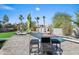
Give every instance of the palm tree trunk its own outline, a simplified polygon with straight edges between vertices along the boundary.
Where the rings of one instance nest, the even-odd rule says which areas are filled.
[[[44,25],[44,32],[46,32],[45,20],[46,19],[43,19]]]
[[[37,21],[37,30],[39,33],[39,21]]]

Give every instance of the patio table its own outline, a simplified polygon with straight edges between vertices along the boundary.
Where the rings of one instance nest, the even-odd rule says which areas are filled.
[[[41,39],[41,48],[40,46],[41,50],[42,53],[47,51],[47,52],[50,51],[48,52],[53,52],[52,46],[53,48],[54,45],[52,44],[56,44],[56,51],[58,49],[58,45],[61,49],[61,42],[62,42],[66,41],[62,38],[64,37],[61,37],[53,35],[41,33],[33,33],[31,34],[37,38]],[[47,53],[45,53],[45,54],[46,54]]]
[[[57,51],[59,50],[57,49],[61,49],[61,42],[62,42],[66,41],[62,38],[64,37],[54,36],[42,36],[43,39],[40,39],[43,41],[41,42],[43,49],[43,51],[48,52],[48,51],[52,53],[53,55],[54,50]],[[45,39],[44,40],[44,38],[45,38]],[[54,47],[55,47],[55,48],[54,49]]]

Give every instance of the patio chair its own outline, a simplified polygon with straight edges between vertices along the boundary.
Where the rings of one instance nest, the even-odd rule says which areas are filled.
[[[51,38],[49,37],[42,37],[41,44],[41,50],[42,54],[53,55],[59,55],[57,54],[61,55],[63,51],[61,48],[61,42],[65,41],[63,39],[59,37],[55,37]]]
[[[44,54],[47,55],[52,55],[53,49],[51,47],[50,41],[50,37],[42,37],[41,40],[41,48],[40,46],[41,50],[41,54],[44,55]]]
[[[34,53],[39,54],[39,40],[37,39],[32,39],[30,42],[29,51],[30,49],[29,54]],[[37,49],[37,51],[32,51],[34,48]],[[37,48],[36,46],[34,47],[34,45],[37,45]]]
[[[57,50],[59,46],[61,49],[61,43],[58,39],[54,39],[54,37],[51,41],[52,45],[54,44],[56,46],[56,50]]]
[[[64,42],[65,41],[62,37],[56,36],[52,37],[51,38],[51,44],[54,45],[55,49],[54,47],[54,50],[59,52],[60,53],[55,52],[60,55],[61,55],[63,51],[61,48],[61,42]]]

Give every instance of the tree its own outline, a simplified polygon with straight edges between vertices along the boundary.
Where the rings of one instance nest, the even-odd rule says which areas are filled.
[[[43,16],[44,28],[44,32],[46,32],[45,22],[45,18],[47,17]]]
[[[30,34],[31,30],[31,14],[28,14],[27,19],[27,32],[29,32]]]
[[[6,15],[4,15],[3,19],[3,23],[9,22],[9,17]]]
[[[23,18],[24,19],[23,15],[20,15],[19,18],[20,22],[22,23]]]
[[[9,21],[9,17],[6,15],[3,16],[3,22],[2,20],[3,24],[3,28],[5,28],[7,25]]]
[[[40,17],[35,17],[37,24],[37,28],[39,32],[39,27],[38,29],[39,25],[39,21]]]
[[[3,21],[0,21],[0,25],[2,22]]]
[[[62,21],[61,16],[62,15],[58,13],[57,12],[53,18],[53,27],[56,28],[61,28]]]
[[[36,31],[36,22],[35,21],[31,21],[31,29],[32,31]]]
[[[35,17],[38,27],[39,25],[39,21],[40,17]]]
[[[77,25],[78,28],[79,26],[79,12],[75,12],[76,17],[76,21],[72,20],[73,23]]]
[[[65,13],[59,13],[55,14],[55,15],[53,19],[53,27],[58,28],[62,28],[63,30],[63,34],[66,35],[71,35],[72,33],[72,27],[71,20],[71,16]]]
[[[20,24],[20,30],[24,31],[22,30],[24,30],[23,27],[23,21],[22,20],[24,19],[23,15],[21,15],[19,16]]]
[[[2,21],[0,21],[0,30],[2,27]]]

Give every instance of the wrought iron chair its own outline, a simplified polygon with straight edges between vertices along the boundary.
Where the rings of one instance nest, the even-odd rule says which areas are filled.
[[[34,53],[39,54],[39,40],[37,39],[32,39],[30,42],[30,44],[29,49],[30,47],[29,51],[30,49],[29,54]],[[32,51],[35,47],[37,49],[37,51]],[[37,48],[36,46],[34,47],[33,45],[37,45]]]

